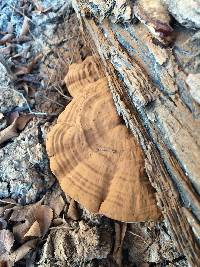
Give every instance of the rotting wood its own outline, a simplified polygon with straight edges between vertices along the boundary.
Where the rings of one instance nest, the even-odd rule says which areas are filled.
[[[197,222],[200,218],[200,205],[199,201],[200,181],[199,176],[200,172],[199,158],[200,160],[199,141],[199,121],[195,120],[193,115],[177,91],[177,87],[175,77],[184,77],[184,72],[179,71],[170,49],[164,49],[154,45],[151,41],[147,44],[157,60],[160,67],[160,77],[162,81],[162,88],[160,88],[151,74],[149,62],[141,59],[143,57],[142,53],[138,48],[138,42],[146,41],[149,37],[148,33],[146,40],[141,40],[133,36],[134,29],[127,28],[112,24],[106,20],[98,26],[93,19],[81,18],[83,28],[86,34],[85,35],[95,52],[99,53],[104,69],[106,72],[113,98],[118,112],[124,119],[127,125],[140,143],[146,156],[146,169],[150,180],[152,184],[156,189],[158,202],[179,251],[183,253],[187,258],[191,266],[200,266],[200,260],[199,258],[200,250],[196,234],[191,218],[194,218]],[[126,44],[119,40],[119,34],[124,37]],[[138,101],[142,99],[147,101]]]

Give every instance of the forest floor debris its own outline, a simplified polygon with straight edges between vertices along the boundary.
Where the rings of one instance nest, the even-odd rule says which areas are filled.
[[[176,250],[163,222],[151,224],[145,223],[127,225],[127,231],[123,232],[124,246],[120,242],[122,237],[118,236],[118,246],[114,249],[116,227],[113,221],[100,215],[92,214],[63,194],[50,170],[45,147],[46,134],[54,123],[57,117],[71,99],[63,83],[63,79],[68,69],[69,64],[80,61],[91,53],[79,29],[78,21],[71,7],[70,1],[58,0],[33,1],[15,0],[8,0],[0,3],[0,112],[0,238],[0,265],[5,266],[78,266],[92,267],[97,266],[117,266],[116,261],[121,262],[126,267],[135,265],[140,267],[144,261],[149,266],[186,266],[184,259]],[[121,250],[117,259],[113,256],[113,251]]]

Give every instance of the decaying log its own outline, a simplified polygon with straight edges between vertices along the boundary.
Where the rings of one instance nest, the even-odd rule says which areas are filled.
[[[146,170],[151,183],[157,192],[157,200],[179,251],[186,256],[191,266],[200,266],[199,230],[200,212],[200,201],[199,197],[200,189],[200,137],[199,106],[193,99],[185,81],[189,72],[196,73],[197,69],[191,70],[191,63],[196,60],[191,56],[187,62],[181,59],[182,55],[177,47],[184,49],[194,43],[195,37],[188,34],[180,45],[179,41],[181,34],[177,38],[176,46],[172,48],[167,48],[158,43],[154,42],[146,27],[141,24],[113,24],[110,19],[105,19],[100,23],[91,17],[81,16],[79,1],[74,0],[75,8],[79,13],[79,17],[86,37],[93,48],[94,52],[100,55],[102,66],[107,76],[117,111],[123,118],[125,122],[139,142],[146,156]]]

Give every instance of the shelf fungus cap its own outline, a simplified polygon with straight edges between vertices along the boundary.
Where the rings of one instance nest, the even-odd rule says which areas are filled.
[[[68,75],[65,80],[69,90],[74,98],[66,108],[60,115],[56,124],[48,135],[47,140],[47,149],[50,160],[51,169],[57,178],[64,192],[82,205],[91,212],[103,214],[108,217],[116,220],[130,222],[152,220],[157,220],[160,216],[160,212],[157,207],[153,189],[150,184],[144,170],[144,158],[140,147],[133,136],[121,122],[116,112],[111,95],[108,90],[107,79],[104,77],[99,64],[94,57],[90,57],[80,64],[73,64],[69,69]]]

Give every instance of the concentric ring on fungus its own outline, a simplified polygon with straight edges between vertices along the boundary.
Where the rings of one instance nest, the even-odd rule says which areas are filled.
[[[71,65],[65,80],[69,91],[74,98],[66,108],[60,115],[56,124],[48,135],[47,142],[47,149],[50,160],[51,169],[57,178],[64,192],[81,204],[91,212],[103,214],[108,217],[116,220],[129,222],[138,221],[155,220],[160,216],[160,212],[157,207],[153,189],[150,184],[144,170],[144,158],[140,147],[133,136],[121,122],[117,114],[114,106],[112,97],[108,89],[107,80],[101,70],[98,60],[93,57],[88,57],[82,63]]]

